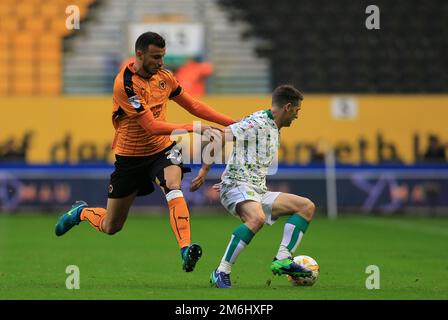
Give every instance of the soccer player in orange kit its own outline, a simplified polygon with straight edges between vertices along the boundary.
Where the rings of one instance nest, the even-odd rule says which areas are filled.
[[[191,243],[190,228],[190,214],[181,190],[181,182],[185,169],[180,161],[181,155],[179,148],[169,139],[172,131],[178,129],[184,129],[189,132],[193,131],[193,124],[175,124],[166,122],[167,101],[171,99],[195,116],[224,126],[234,124],[234,120],[216,111],[207,105],[196,100],[182,89],[171,72],[163,68],[163,60],[165,53],[165,41],[158,33],[146,32],[137,39],[135,46],[136,59],[120,70],[114,81],[112,121],[116,131],[113,146],[115,153],[115,169],[110,178],[107,209],[90,207],[83,201],[76,202],[71,209],[60,217],[56,225],[55,232],[57,236],[63,235],[74,226],[86,220],[97,230],[111,235],[121,230],[126,220],[130,208],[136,196],[143,196],[154,192],[153,182],[157,183],[165,193],[170,213],[170,222],[181,252],[183,271],[192,272],[203,251],[199,244]],[[219,130],[209,126],[201,125],[201,133],[207,130]]]

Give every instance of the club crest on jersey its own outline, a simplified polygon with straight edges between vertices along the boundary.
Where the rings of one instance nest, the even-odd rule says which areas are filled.
[[[163,90],[165,90],[166,86],[166,82],[164,80],[160,80],[159,83],[159,88]]]
[[[129,97],[128,100],[130,104],[131,104],[133,108],[138,109],[141,107],[141,103],[140,100],[139,100],[137,95],[131,97]]]

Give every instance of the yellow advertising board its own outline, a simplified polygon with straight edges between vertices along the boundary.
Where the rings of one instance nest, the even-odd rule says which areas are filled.
[[[427,146],[427,139],[430,134],[437,135],[443,143],[448,144],[448,95],[358,95],[348,96],[306,95],[298,119],[289,127],[281,130],[282,147],[279,160],[291,163],[307,163],[322,146],[331,146],[335,148],[336,155],[341,162],[348,163],[391,161],[415,162]],[[110,147],[114,132],[111,120],[112,97],[82,96],[84,97],[22,97],[0,98],[1,121],[0,130],[0,152],[12,138],[16,146],[26,143],[26,160],[31,163],[68,162],[74,163],[93,160],[113,160],[113,154]],[[216,109],[237,119],[258,110],[270,108],[270,96],[255,97],[251,96],[210,96],[201,99]],[[178,123],[190,122],[197,119],[173,102],[169,102],[168,121]]]

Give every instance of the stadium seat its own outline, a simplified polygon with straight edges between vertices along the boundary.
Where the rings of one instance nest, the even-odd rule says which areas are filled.
[[[258,1],[218,0],[227,9],[234,18],[245,19],[251,26],[250,35],[263,38],[260,43],[270,42],[272,50],[263,50],[258,48],[257,52],[270,59],[273,66],[273,83],[278,84],[288,80],[293,83],[304,82],[303,90],[309,92],[336,92],[341,89],[345,92],[369,92],[376,91],[386,93],[421,91],[426,92],[445,92],[448,85],[444,77],[434,77],[434,71],[427,73],[428,66],[434,67],[433,70],[447,70],[446,60],[443,56],[448,47],[448,38],[443,36],[448,12],[448,7],[444,0],[424,2],[418,0],[376,1],[382,13],[394,19],[381,19],[381,31],[374,31],[365,29],[365,14],[366,4],[362,1],[341,0],[334,3],[321,1],[293,0],[284,0],[270,6]],[[291,66],[297,66],[297,71],[309,64],[322,73],[309,73],[308,81],[303,81],[303,73],[295,71]],[[349,68],[357,64],[365,65],[366,69],[354,71]],[[333,66],[336,63],[349,70],[342,73]],[[358,81],[357,78],[365,74],[374,76]],[[279,68],[284,64],[291,68]],[[336,76],[339,81],[331,81]],[[388,68],[377,68],[382,65]],[[285,54],[277,53],[284,50]]]
[[[61,63],[53,62],[41,62],[37,67],[37,73],[41,76],[48,76],[59,77],[61,73]]]
[[[61,83],[60,78],[58,75],[57,77],[51,76],[42,76],[38,78],[37,87],[39,93],[45,95],[56,95],[61,93]]]
[[[11,61],[10,57],[8,54],[8,52],[2,51],[0,49],[0,79],[3,79],[0,82],[8,82],[8,81],[4,79],[7,77],[9,77]]]
[[[10,89],[9,84],[7,81],[0,81],[0,95],[8,95],[10,93]],[[0,65],[1,67],[1,63]]]
[[[12,87],[14,92],[20,92],[21,95],[30,95],[34,93],[34,87],[35,83],[32,76],[32,73],[23,73],[21,74],[16,74],[12,79]],[[20,70],[24,70],[26,69],[22,69]]]
[[[26,19],[25,22],[25,30],[33,34],[37,34],[38,35],[48,31],[49,27],[49,20],[36,17],[38,18],[32,19]]]
[[[24,32],[20,32],[22,33],[16,33],[12,38],[12,40],[14,48],[33,49],[36,43],[35,36],[32,34]]]
[[[50,24],[50,29],[49,31],[54,34],[54,37],[63,37],[69,35],[74,31],[69,29],[68,29],[66,25],[67,17],[66,15],[61,15],[63,16],[53,17]]]
[[[35,39],[32,34],[26,33],[16,33],[12,38],[12,49],[14,61],[17,63],[27,62],[31,62],[34,58],[35,52],[35,43],[36,45]]]
[[[60,81],[58,81],[59,75],[60,74],[47,74],[43,73],[38,76],[39,82],[41,87],[50,86],[55,86],[55,84],[58,84],[59,86]]]
[[[21,17],[26,18],[33,17],[37,14],[37,10],[38,6],[35,3],[27,1],[23,1],[16,4],[15,5],[15,14],[17,17]]]
[[[3,32],[9,33],[13,33],[19,30],[20,28],[20,22],[18,18],[14,17],[7,16],[3,16],[0,20],[0,31]]]
[[[34,77],[35,73],[34,72],[34,63],[31,61],[25,61],[23,60],[18,63],[14,63],[11,65],[12,75],[10,78],[11,80],[13,92],[17,94],[24,95],[29,95],[34,93],[34,82],[35,84]]]
[[[74,32],[66,28],[66,8],[70,5],[75,5],[79,7],[82,20],[86,15],[89,7],[95,0],[28,0],[24,1],[10,0],[1,0],[0,7],[0,63],[1,71],[0,76],[5,80],[0,87],[0,95],[9,94],[59,94],[61,89],[62,39],[66,36]]]
[[[13,51],[13,59],[14,63],[27,63],[36,62],[36,58],[33,49],[29,49],[19,48],[18,49]]]
[[[49,1],[51,2],[46,2],[41,4],[40,7],[40,15],[44,17],[55,17],[59,15],[64,15],[65,13],[65,8],[59,4],[55,1]]]
[[[0,1],[0,17],[3,19],[0,19],[0,26],[2,21],[5,17],[7,17],[13,15],[14,11],[14,7],[10,5],[11,4],[6,1],[2,1],[1,3]]]
[[[40,35],[37,40],[38,46],[40,48],[43,50],[47,51],[51,51],[55,50],[60,51],[61,49],[61,39],[57,37],[56,37],[52,34],[48,33],[46,34]]]
[[[11,38],[8,34],[4,33],[0,33],[0,51],[2,51],[9,50],[11,46]]]
[[[35,67],[35,63],[32,61],[27,61],[21,60],[23,61],[13,61],[11,65],[11,66],[15,76],[17,74],[22,75],[32,75],[34,71]]]
[[[44,63],[59,63],[62,59],[62,52],[60,51],[54,50],[50,51],[46,51],[42,49],[38,49],[35,54],[39,62]]]

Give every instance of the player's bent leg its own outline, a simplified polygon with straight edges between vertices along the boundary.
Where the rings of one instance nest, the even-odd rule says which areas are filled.
[[[179,246],[182,260],[182,269],[186,272],[192,272],[202,255],[202,249],[200,245],[196,243],[191,244],[191,238],[190,215],[188,207],[181,190],[182,169],[177,165],[169,165],[156,175],[156,181],[165,193],[168,204],[170,215],[170,224]]]
[[[121,230],[126,220],[131,206],[136,196],[137,192],[135,192],[128,196],[121,198],[109,198],[107,204],[107,213],[101,221],[99,221],[99,229],[106,234],[113,235]]]
[[[169,165],[156,175],[156,181],[165,193],[170,213],[170,224],[177,241],[180,249],[188,247],[191,243],[190,214],[181,189],[181,184],[182,172],[180,167],[176,165]]]
[[[290,215],[285,225],[282,240],[278,252],[271,265],[272,272],[277,275],[286,274],[294,276],[311,276],[311,271],[295,263],[292,259],[293,254],[300,243],[308,227],[309,223],[312,219],[315,211],[315,207],[312,201],[306,198],[291,194],[281,192],[272,205],[272,215],[274,219],[276,219],[281,216]]]
[[[246,200],[237,204],[236,209],[237,214],[239,215],[241,219],[251,231],[255,233],[259,231],[263,227],[266,220],[266,217],[263,211],[261,204],[258,202],[250,200]]]
[[[78,225],[81,221],[81,214],[82,210],[88,206],[86,202],[82,201],[77,201],[72,205],[71,209],[60,216],[56,224],[55,229],[55,234],[60,237],[76,225]]]
[[[89,208],[84,208],[81,213],[80,217],[82,221],[88,221],[92,227],[101,232],[104,232],[101,228],[101,224],[107,213],[106,209],[102,208],[98,208],[88,207]]]
[[[101,208],[88,207],[87,203],[83,201],[77,201],[70,210],[64,213],[59,219],[56,225],[55,230],[56,235],[60,236],[64,234],[76,225],[83,221],[88,221],[91,225],[93,227],[99,231],[108,234],[113,234],[120,231],[127,217],[129,209],[136,195],[136,193],[129,196],[119,199],[108,199],[107,209]]]
[[[231,268],[240,254],[249,244],[255,235],[262,227],[265,221],[265,216],[262,208],[261,203],[251,200],[246,200],[237,204],[236,211],[244,223],[239,225],[233,232],[225,252],[217,269],[212,272],[210,279],[211,286],[218,288],[230,288],[231,286],[230,278]]]
[[[287,193],[280,193],[273,203],[272,208],[272,214],[273,218],[278,218],[278,217],[287,215],[287,216],[295,214],[302,216],[306,221],[311,221],[314,216],[315,210],[315,205],[310,199],[296,195]]]

